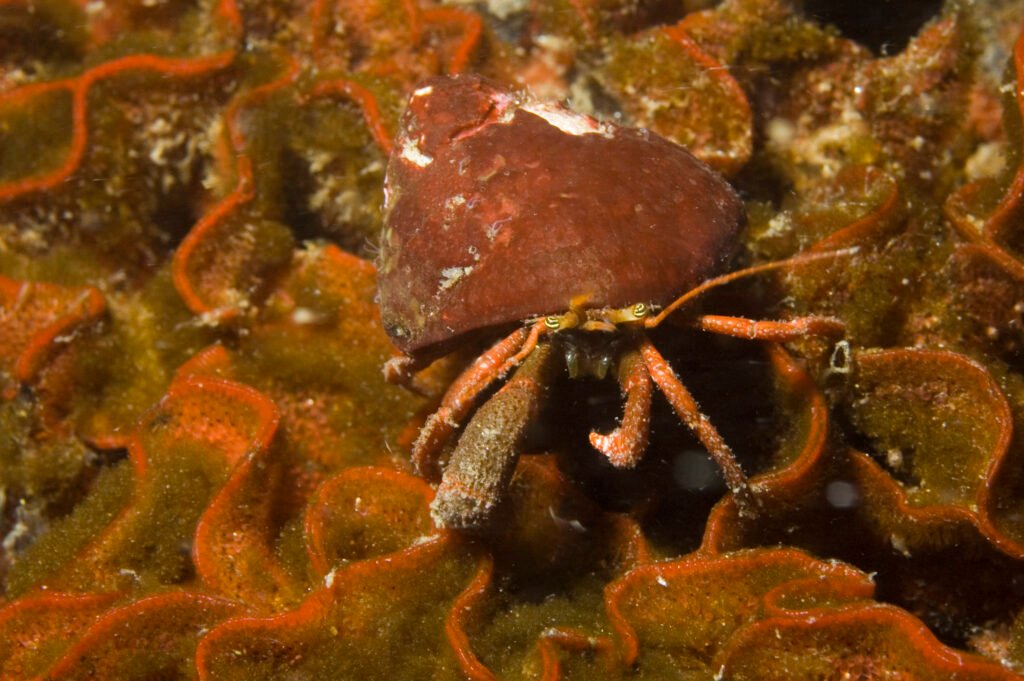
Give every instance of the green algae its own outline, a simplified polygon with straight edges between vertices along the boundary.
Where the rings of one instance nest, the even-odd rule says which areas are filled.
[[[56,521],[26,550],[14,561],[7,576],[5,592],[12,597],[23,594],[45,581],[72,561],[79,550],[89,544],[100,530],[110,522],[129,500],[133,492],[133,473],[131,465],[125,460],[99,472],[90,491],[69,515]]]
[[[32,108],[27,108],[21,103],[3,102],[0,107],[0,182],[10,182],[27,176],[56,170],[65,162],[71,142],[72,98],[70,91],[63,89],[56,89],[33,97]],[[50,143],[40,150],[39,140],[46,140]]]
[[[88,474],[90,453],[83,443],[74,438],[47,435],[39,413],[30,400],[23,396],[0,405],[0,430],[3,434],[0,444],[0,467],[4,472],[2,489],[5,496],[23,501],[42,502],[53,507],[57,513],[75,506],[82,478]]]
[[[595,73],[595,77],[635,124],[646,127],[686,147],[699,158],[719,168],[735,166],[749,155],[749,112],[736,105],[737,90],[730,86],[730,81],[720,78],[696,48],[664,30],[656,30],[638,35],[616,36],[607,44],[605,61]]]
[[[854,356],[849,407],[851,421],[870,438],[874,451],[884,455],[893,475],[905,481],[911,501],[917,505],[940,504],[974,506],[978,480],[983,480],[995,457],[1002,456],[1008,408],[980,366],[965,362],[953,355],[890,351],[884,353],[863,353]]]
[[[173,288],[168,268],[162,268],[143,287],[124,294],[109,296],[111,332],[96,341],[80,358],[81,381],[86,390],[71,406],[72,418],[83,435],[97,439],[118,435],[124,437],[131,431],[141,414],[157,402],[168,386],[175,371],[185,360],[213,342],[217,335],[212,329],[196,322]]]
[[[229,626],[207,647],[207,672],[226,679],[272,679],[295,674],[318,678],[350,678],[389,679],[398,676],[409,679],[459,678],[442,632],[447,606],[472,575],[473,564],[462,551],[435,539],[435,545],[392,555],[371,575],[358,565],[338,567],[326,589],[315,592],[299,608],[286,616],[264,620],[265,629],[258,636]],[[440,552],[430,570],[420,570],[416,556]]]
[[[324,96],[304,107],[302,125],[291,127],[286,147],[282,150],[284,167],[293,169],[288,192],[283,197],[290,223],[302,237],[327,239],[342,246],[347,251],[365,256],[371,256],[382,225],[383,183],[387,159],[366,127],[364,117],[357,107],[342,97]],[[400,111],[400,102],[394,95],[393,85],[379,79],[351,79],[346,80],[368,88],[377,95],[389,128],[393,130]]]

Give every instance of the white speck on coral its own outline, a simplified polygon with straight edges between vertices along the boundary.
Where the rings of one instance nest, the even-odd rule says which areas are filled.
[[[796,135],[796,127],[791,120],[780,117],[774,117],[768,122],[767,131],[767,135],[770,143],[781,148],[788,148],[793,141]]]
[[[891,534],[890,541],[893,548],[907,558],[911,557],[911,553],[908,548],[904,537],[896,534]]]
[[[314,323],[317,317],[316,313],[311,309],[303,307],[297,307],[292,314],[292,321],[297,325],[306,325]]]

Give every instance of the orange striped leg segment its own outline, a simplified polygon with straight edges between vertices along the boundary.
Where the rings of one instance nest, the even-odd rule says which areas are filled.
[[[707,417],[703,414],[693,397],[679,379],[669,364],[648,339],[644,338],[640,345],[640,350],[652,379],[665,396],[673,409],[686,426],[693,432],[721,470],[727,487],[733,492],[741,509],[752,509],[752,501],[746,477],[736,460],[730,448]]]
[[[591,432],[590,441],[593,446],[607,457],[612,465],[618,468],[634,468],[645,451],[648,442],[650,411],[653,388],[651,377],[639,350],[633,349],[624,354],[620,360],[618,370],[618,379],[626,400],[623,416],[620,426],[607,435]]]
[[[754,340],[763,340],[775,342],[785,342],[811,336],[841,336],[845,331],[845,324],[837,318],[822,316],[808,316],[778,321],[761,321],[738,317],[715,315],[703,315],[698,320],[698,326],[703,330],[723,335]]]

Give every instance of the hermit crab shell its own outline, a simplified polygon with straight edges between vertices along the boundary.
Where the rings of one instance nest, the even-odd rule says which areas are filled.
[[[476,75],[428,79],[411,95],[387,169],[384,222],[379,263],[379,299],[384,326],[397,347],[408,355],[435,355],[466,334],[561,311],[581,302],[588,308],[665,304],[716,272],[734,252],[743,219],[742,201],[723,178],[677,145],[646,130],[621,127],[572,112],[561,106],[524,100]]]

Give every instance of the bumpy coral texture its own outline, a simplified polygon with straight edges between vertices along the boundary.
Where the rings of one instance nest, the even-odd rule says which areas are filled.
[[[473,2],[413,0],[0,0],[0,677],[7,679],[862,679],[1012,679],[1024,672],[1024,50],[1024,7],[1012,0],[948,1],[894,43],[860,45],[816,3],[785,0]],[[446,358],[419,378],[420,394],[385,384],[380,369],[392,354],[375,305],[374,245],[380,228],[384,169],[402,104],[421,78],[467,71],[669,137],[727,176],[745,197],[748,225],[735,268],[813,251],[837,254],[717,289],[658,330],[658,342],[751,475],[757,511],[742,513],[664,404],[656,402],[650,451],[635,471],[612,470],[590,451],[585,432],[596,422],[613,427],[619,399],[614,381],[558,379],[565,399],[544,409],[493,531],[473,538],[435,528],[430,519],[431,485],[410,472],[408,446],[469,353]],[[766,345],[705,337],[685,323],[696,310],[763,318],[821,314],[843,320],[844,338]]]

